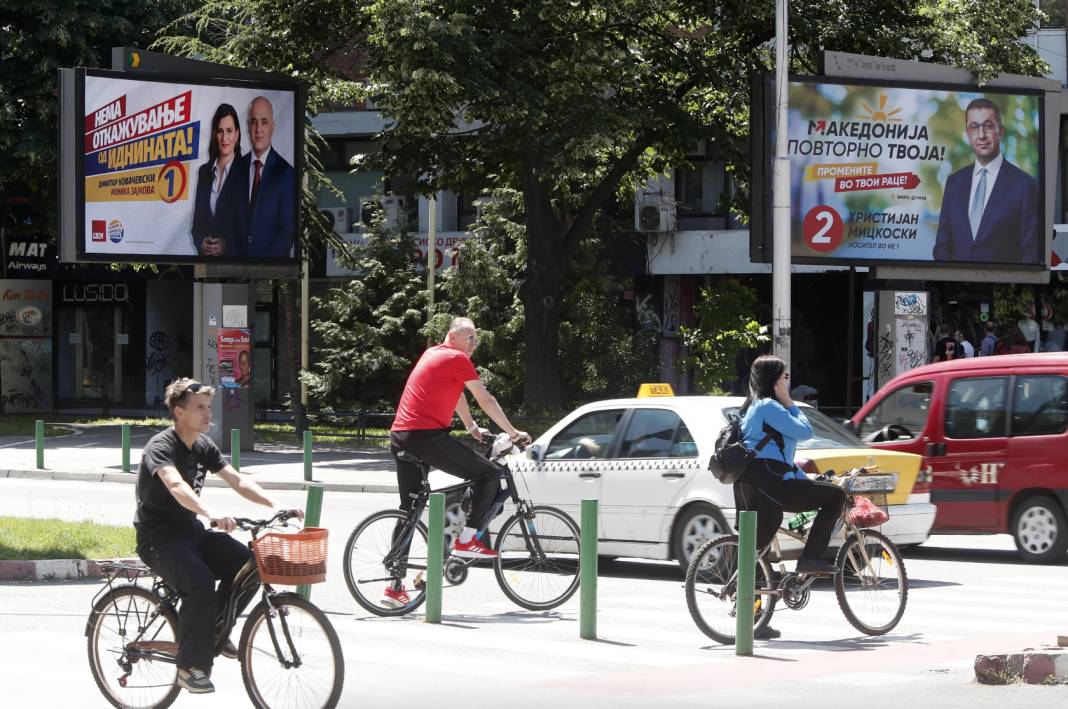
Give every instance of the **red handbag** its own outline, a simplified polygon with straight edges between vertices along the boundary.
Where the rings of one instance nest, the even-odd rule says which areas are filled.
[[[847,514],[847,521],[854,526],[860,528],[874,527],[885,523],[889,518],[888,513],[880,507],[875,505],[869,498],[862,496],[854,496],[852,506]]]

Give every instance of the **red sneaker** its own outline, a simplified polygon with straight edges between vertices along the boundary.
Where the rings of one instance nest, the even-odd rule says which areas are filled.
[[[454,542],[451,552],[451,555],[464,558],[485,559],[492,559],[498,557],[497,553],[487,547],[476,537],[472,537],[470,541],[465,544],[460,542],[458,537]]]
[[[411,599],[403,586],[394,590],[391,584],[385,590],[381,601],[382,605],[389,608],[398,609],[405,607],[411,603]]]

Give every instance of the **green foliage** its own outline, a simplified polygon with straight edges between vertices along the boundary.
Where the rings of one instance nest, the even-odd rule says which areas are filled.
[[[760,308],[755,291],[742,285],[737,279],[727,278],[712,287],[702,288],[695,310],[697,328],[679,328],[690,355],[682,361],[683,366],[694,368],[697,388],[708,394],[723,392],[722,385],[736,379],[735,366],[739,354],[746,350],[751,350],[768,341],[767,329],[751,317]]]

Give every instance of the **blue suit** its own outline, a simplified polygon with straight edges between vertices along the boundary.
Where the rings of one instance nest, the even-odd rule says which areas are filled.
[[[223,239],[225,247],[222,258],[231,258],[240,253],[240,236],[243,232],[246,221],[247,198],[241,190],[242,184],[240,177],[240,158],[235,158],[216,201],[215,210],[213,214],[210,207],[210,198],[214,176],[214,161],[210,161],[199,168],[195,195],[193,220],[191,232],[197,253],[203,255],[202,243],[205,238],[214,237]]]
[[[1039,193],[1037,181],[1031,176],[1005,160],[999,171],[990,193],[976,236],[973,241],[969,213],[969,202],[974,163],[950,175],[946,183],[933,256],[934,260],[1004,263],[1044,263],[1044,239],[1040,240],[1038,226],[1042,218],[1039,212]]]
[[[260,184],[254,202],[248,203],[242,241],[238,254],[251,259],[289,257],[295,244],[296,226],[295,207],[296,173],[293,167],[272,148],[261,170]],[[247,201],[251,184],[250,167],[255,153],[250,151],[240,159],[238,167],[243,183],[243,193]]]

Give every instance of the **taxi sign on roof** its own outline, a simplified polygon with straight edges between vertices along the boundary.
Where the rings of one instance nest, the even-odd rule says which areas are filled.
[[[651,397],[657,397],[674,396],[674,392],[672,386],[667,383],[643,383],[640,386],[637,396],[638,398]]]

